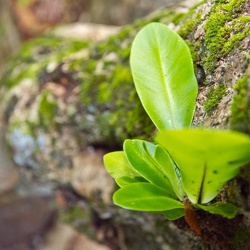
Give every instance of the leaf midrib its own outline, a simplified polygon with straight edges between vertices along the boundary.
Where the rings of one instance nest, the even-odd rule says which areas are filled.
[[[165,73],[163,65],[163,62],[159,48],[160,48],[160,45],[157,34],[156,36],[157,48],[157,56],[160,62],[161,76],[162,79],[163,77],[163,81],[162,81],[164,84],[163,88],[164,92],[164,96],[166,96],[168,97],[164,99],[167,99],[168,106],[170,107],[171,119],[172,117],[171,121],[173,124],[175,129],[176,127],[176,123],[173,112],[173,106],[171,101],[169,100],[172,99],[169,94],[167,90],[167,83],[166,85],[167,81],[165,79]]]

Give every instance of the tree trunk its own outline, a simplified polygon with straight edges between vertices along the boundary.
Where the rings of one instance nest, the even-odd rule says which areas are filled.
[[[115,188],[113,181],[106,173],[101,160],[103,153],[122,147],[123,140],[127,138],[141,138],[150,140],[154,137],[156,130],[144,111],[135,92],[129,67],[129,57],[131,42],[138,31],[147,23],[154,21],[166,24],[178,32],[189,45],[194,61],[195,71],[199,84],[199,91],[193,126],[215,127],[236,130],[249,134],[250,130],[250,69],[249,62],[250,40],[250,20],[249,16],[250,4],[247,0],[208,0],[186,11],[179,7],[162,10],[121,29],[116,35],[96,43],[71,39],[64,39],[49,35],[25,45],[17,58],[8,65],[8,69],[3,77],[0,91],[2,120],[7,130],[7,138],[13,149],[15,163],[20,166],[21,173],[29,177],[31,181],[43,181],[46,186],[56,182],[57,190],[64,199],[71,204],[61,209],[64,220],[98,240],[103,242],[113,249],[227,249],[250,249],[249,241],[250,233],[249,213],[250,209],[250,167],[244,166],[239,176],[226,185],[218,198],[230,201],[239,207],[239,212],[235,219],[230,220],[203,212],[198,212],[198,218],[202,231],[200,236],[195,235],[182,218],[172,223],[159,215],[130,211],[113,206],[110,197]]]

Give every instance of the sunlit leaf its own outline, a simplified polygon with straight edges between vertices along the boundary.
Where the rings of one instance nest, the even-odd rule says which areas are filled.
[[[229,203],[217,202],[211,205],[207,206],[206,206],[198,204],[194,205],[198,208],[213,214],[217,214],[220,215],[229,219],[231,219],[235,217],[237,213],[237,207],[232,204]]]
[[[105,166],[107,171],[114,179],[126,176],[133,178],[137,176],[140,176],[131,166],[128,161],[123,151],[115,151],[117,152],[112,152],[105,155],[104,156],[104,164]]]
[[[159,164],[162,168],[161,169],[163,173],[167,176],[178,198],[181,200],[183,199],[184,193],[182,185],[181,178],[179,171],[175,165],[173,161],[168,153],[164,148],[159,145],[157,145],[155,149],[154,157],[155,159]]]
[[[231,179],[237,175],[241,166],[249,162],[250,162],[250,140],[248,136],[240,133],[226,131],[206,130],[197,129],[193,130],[189,129],[183,129],[185,130],[167,131],[160,132],[156,137],[156,141],[165,147],[177,165],[180,171],[184,190],[191,202],[195,204],[198,203],[206,203],[210,201],[218,194],[225,182]]]
[[[195,107],[195,101],[197,94],[197,82],[194,74],[193,65],[190,52],[188,47],[182,38],[176,33],[165,25],[158,23],[151,23],[142,29],[137,35],[133,42],[131,52],[130,61],[132,73],[136,89],[143,106],[150,117],[159,130],[166,129],[178,129],[190,126],[192,120]]]
[[[118,178],[115,179],[115,180],[118,186],[123,187],[130,184],[134,183],[143,182],[148,182],[142,177],[135,177],[133,178],[126,176]]]
[[[168,179],[155,162],[149,155],[149,152],[146,150],[148,146],[152,149],[155,145],[151,143],[143,141],[144,140],[125,140],[124,145],[124,151],[130,164],[135,170],[137,172],[144,178],[150,182],[162,188],[166,189],[170,196],[174,198],[176,198],[177,197],[169,180]]]
[[[183,208],[183,204],[176,200],[169,197],[169,193],[165,190],[153,184],[149,183],[139,182],[141,183],[136,183],[125,186],[114,193],[113,199],[115,204],[127,209],[130,209],[144,211],[163,211],[176,209]]]

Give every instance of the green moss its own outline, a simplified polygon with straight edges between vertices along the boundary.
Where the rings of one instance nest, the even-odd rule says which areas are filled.
[[[201,46],[200,42],[191,42],[188,38],[189,35],[194,31],[201,21],[201,13],[197,12],[195,16],[191,16],[192,11],[193,12],[192,8],[188,14],[189,18],[189,19],[183,21],[183,24],[182,24],[180,29],[179,29],[178,33],[185,41],[189,47],[190,51],[192,56],[193,62],[197,62],[199,57],[199,53],[200,47]],[[194,67],[196,70],[196,66],[194,63]]]
[[[99,139],[95,136],[94,140],[103,145],[108,145],[121,144],[123,140],[129,137],[144,138],[150,138],[155,127],[143,109],[135,90],[129,64],[129,58],[131,45],[134,38],[138,31],[151,20],[140,20],[140,24],[134,24],[122,29],[120,33],[104,41],[98,43],[89,48],[89,56],[87,60],[79,60],[70,62],[70,68],[77,69],[78,73],[76,77],[80,82],[81,94],[81,108],[84,117],[89,110],[91,110],[91,115],[95,117],[96,121],[94,125],[88,125],[88,121],[83,120],[80,125],[80,129],[85,131],[95,126],[95,133],[100,134]]]
[[[187,38],[190,33],[194,30],[195,30],[195,27],[200,23],[201,19],[201,14],[199,13],[195,16],[197,17],[192,17],[192,18],[187,20],[181,27],[178,32],[180,36],[182,36],[184,39]]]
[[[27,5],[31,4],[31,0],[18,0],[18,2],[17,0],[18,4],[26,6]]]
[[[176,25],[177,25],[188,15],[185,13],[179,13],[175,14],[172,20],[172,22]]]
[[[68,209],[62,213],[61,214],[61,220],[66,223],[69,224],[78,230],[78,231],[86,233],[89,235],[93,235],[93,229],[89,225],[91,219],[91,215],[89,210],[85,208],[76,205],[73,207]]]
[[[76,103],[77,117],[82,117],[81,121],[74,121],[74,115],[65,114],[69,118],[68,123],[77,124],[78,132],[88,134],[88,143],[95,143],[97,141],[103,145],[109,145],[114,142],[120,144],[124,139],[129,137],[147,139],[152,138],[155,128],[148,116],[144,110],[135,91],[134,85],[129,66],[129,58],[131,45],[134,38],[138,31],[146,24],[153,21],[167,23],[171,22],[180,23],[181,27],[180,34],[185,38],[187,43],[190,48],[194,62],[198,61],[201,42],[190,43],[187,38],[191,36],[193,31],[201,21],[201,13],[194,8],[189,13],[179,14],[170,9],[165,11],[161,11],[138,21],[121,29],[119,33],[105,40],[90,45],[81,41],[71,41],[55,38],[51,35],[44,38],[36,39],[23,47],[21,54],[21,60],[15,62],[13,67],[9,71],[8,86],[12,87],[19,83],[21,78],[30,77],[34,80],[34,84],[40,83],[49,63],[65,64],[69,69],[70,78],[80,91],[80,101]],[[47,94],[43,92],[39,108],[39,115],[40,117],[39,126],[51,126],[50,121],[57,113],[57,101]],[[80,50],[84,52],[84,48],[87,52],[80,58],[73,58],[67,56]],[[216,98],[213,96],[207,104],[207,110],[211,110],[216,105]],[[242,27],[239,22],[234,24],[238,31]],[[228,36],[229,30],[225,30],[223,35]],[[215,91],[214,95],[219,99],[219,94]],[[91,117],[92,121],[86,119],[87,115]],[[40,75],[40,80],[36,77]],[[193,19],[190,18],[191,14]]]
[[[234,130],[235,130],[250,134],[250,121],[249,100],[250,100],[249,93],[249,87],[250,87],[247,80],[247,76],[242,77],[244,78],[239,79],[234,88],[236,92],[234,96],[231,108],[230,127]]]
[[[21,120],[13,120],[15,121],[11,121],[11,123],[9,125],[9,132],[11,133],[15,130],[17,129],[21,131],[24,135],[28,135],[32,136],[36,135],[35,131],[36,133],[37,124],[36,124],[33,122],[26,120],[25,121]]]
[[[73,208],[69,209],[69,211],[68,212],[64,214],[63,220],[65,223],[69,223],[69,224],[73,222],[75,219],[79,218],[84,217],[85,214],[83,209],[82,209],[78,206],[74,206]]]
[[[232,21],[232,27],[234,31],[233,37],[232,35],[225,43],[223,47],[223,53],[228,54],[233,48],[234,47],[238,45],[241,40],[242,40],[250,34],[250,17],[246,16],[242,16],[238,18]]]
[[[221,99],[226,92],[226,86],[223,84],[219,84],[217,88],[214,87],[214,85],[210,86],[210,87],[207,94],[207,99],[205,103],[204,104],[204,109],[206,113],[211,113],[212,109],[218,105]]]
[[[240,32],[244,30],[249,22],[250,22],[250,16],[242,16],[238,17],[239,18],[233,20],[232,23],[233,27],[236,32]]]
[[[240,16],[242,6],[247,0],[232,0],[230,1],[216,1],[216,3],[212,9],[209,17],[204,27],[206,32],[204,38],[204,44],[206,48],[206,54],[202,61],[202,63],[207,72],[212,73],[216,67],[216,63],[221,57],[225,57],[239,42],[249,35],[249,25],[246,25],[249,21],[247,17]],[[231,25],[230,21],[233,18],[234,20]]]
[[[184,26],[185,26],[185,18],[188,17],[192,16],[200,5],[204,4],[206,1],[207,0],[202,0],[204,1],[201,1],[192,7],[188,9],[190,10],[186,13],[174,13],[174,15],[172,17],[171,23],[172,22],[176,25],[181,24],[179,23],[183,21],[184,24],[181,25]],[[187,22],[187,26],[189,26],[189,29],[191,25],[192,27],[192,23],[190,19],[188,19]],[[199,15],[198,13],[198,19],[202,18],[201,17],[200,13]],[[197,19],[197,16],[196,16],[192,18],[194,19],[193,20]]]
[[[0,25],[0,38],[5,36],[6,32],[4,27],[1,23]]]
[[[28,78],[33,80],[34,84],[36,84],[39,73],[43,69],[50,63],[53,62],[61,63],[67,56],[82,49],[87,47],[88,43],[84,41],[65,39],[57,38],[50,34],[43,37],[37,38],[25,43],[22,47],[20,53],[16,57],[12,59],[9,65],[0,82],[0,86],[4,86],[5,88],[9,89],[15,86],[22,81],[22,79]]]
[[[170,8],[166,8],[166,9],[154,12],[150,15],[145,17],[146,18],[138,19],[132,24],[133,29],[140,29],[145,25],[150,22],[168,22],[172,20],[173,16],[173,10]]]
[[[47,91],[44,91],[41,96],[41,99],[39,105],[39,109],[38,113],[39,115],[40,123],[44,128],[48,128],[49,126],[53,124],[54,119],[53,119],[56,113],[57,108],[57,104],[56,101],[51,93]]]

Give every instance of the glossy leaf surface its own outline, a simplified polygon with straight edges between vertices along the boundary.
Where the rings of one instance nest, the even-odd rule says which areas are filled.
[[[155,147],[154,158],[162,168],[163,173],[167,176],[178,198],[181,200],[183,199],[184,193],[182,185],[181,178],[178,173],[179,171],[175,165],[173,161],[168,153],[162,146],[158,145]]]
[[[148,182],[142,177],[135,177],[133,178],[126,176],[118,178],[115,179],[115,180],[118,186],[123,187],[130,184],[134,183],[143,182]]]
[[[123,151],[115,151],[117,152],[112,152],[105,155],[104,156],[104,164],[108,173],[115,179],[118,178],[126,176],[133,178],[137,176],[140,176],[131,166],[128,161]]]
[[[140,183],[131,184],[124,187],[115,192],[113,198],[115,204],[127,209],[130,209],[144,211],[163,211],[176,209],[183,208],[183,204],[176,200],[169,197],[169,193],[165,190],[153,184],[149,183],[140,182]]]
[[[206,203],[212,200],[218,193],[221,189],[224,183],[237,175],[241,166],[242,166],[250,161],[250,140],[248,136],[240,133],[226,131],[206,130],[199,130],[183,129],[185,130],[169,131],[164,131],[159,133],[156,137],[156,141],[160,143],[168,151],[172,158],[178,166],[182,178],[183,188],[188,197],[193,204],[200,203]]]
[[[159,130],[166,129],[178,129],[190,126],[192,120],[195,107],[195,101],[197,94],[197,82],[194,74],[193,65],[190,52],[188,47],[182,38],[175,32],[163,24],[157,23],[151,23],[144,27],[137,35],[133,42],[131,52],[130,61],[132,73],[136,89],[144,108],[156,126]]]
[[[150,155],[153,151],[152,149],[156,147],[154,144],[141,140],[125,140],[124,145],[124,151],[130,164],[135,170],[137,172],[144,178],[150,182],[160,187],[165,189],[170,194],[168,195],[174,198],[178,198],[177,197],[169,180],[165,174],[159,167],[155,162]]]

